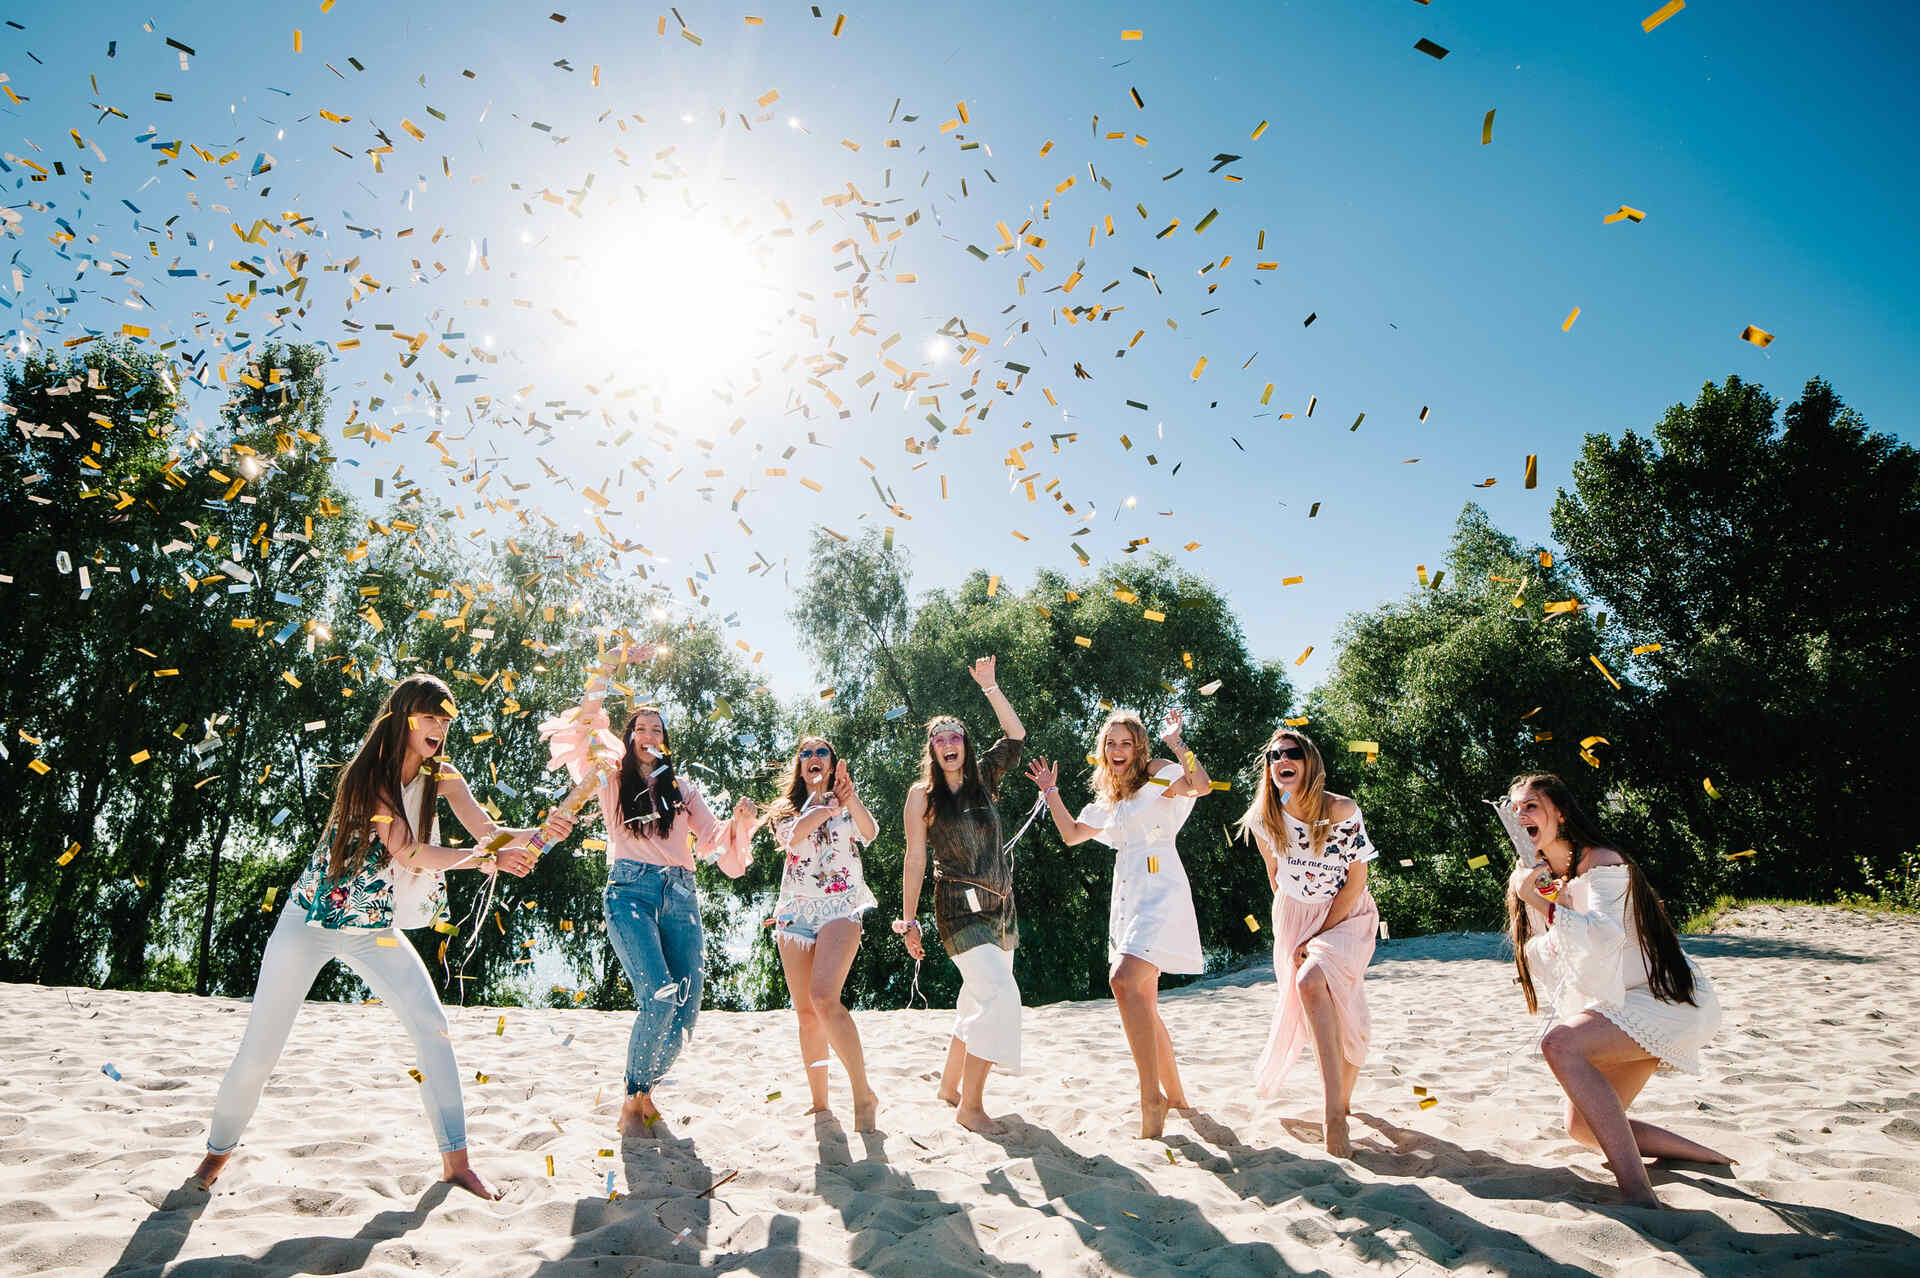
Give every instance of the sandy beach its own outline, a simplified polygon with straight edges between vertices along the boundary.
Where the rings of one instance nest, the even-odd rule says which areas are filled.
[[[1335,1162],[1317,1148],[1317,1086],[1309,1055],[1281,1102],[1257,1103],[1249,1081],[1275,993],[1270,969],[1233,972],[1162,996],[1197,1111],[1172,1118],[1163,1142],[1133,1139],[1133,1072],[1111,1002],[1060,1004],[1026,1011],[1026,1073],[990,1083],[989,1106],[1011,1116],[1008,1135],[988,1140],[959,1130],[933,1092],[950,1012],[897,1011],[857,1014],[882,1107],[880,1135],[853,1134],[843,1077],[833,1083],[845,1125],[804,1116],[806,1090],[790,1013],[709,1014],[658,1099],[669,1116],[663,1138],[622,1143],[614,1131],[628,1014],[477,1008],[452,1011],[476,1165],[508,1192],[498,1204],[446,1192],[416,1094],[404,1037],[385,1008],[310,1003],[236,1159],[211,1195],[184,1187],[202,1146],[214,1091],[240,1037],[246,1003],[171,995],[0,985],[1,1272],[13,1274],[668,1274],[706,1270],[761,1274],[1037,1275],[1563,1273],[1920,1273],[1920,1072],[1920,920],[1823,909],[1748,908],[1687,943],[1720,988],[1727,1020],[1699,1078],[1657,1076],[1634,1112],[1733,1153],[1738,1168],[1657,1167],[1666,1214],[1622,1208],[1601,1159],[1563,1137],[1558,1089],[1540,1060],[1498,936],[1462,933],[1382,945],[1368,978],[1376,1047],[1355,1094],[1354,1159]]]

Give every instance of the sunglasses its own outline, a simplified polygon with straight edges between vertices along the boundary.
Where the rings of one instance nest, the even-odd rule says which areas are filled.
[[[832,751],[827,747],[801,749],[798,753],[799,759],[803,761],[816,757],[825,758],[831,757]]]
[[[1267,752],[1267,758],[1271,761],[1289,760],[1298,761],[1305,761],[1307,757],[1306,751],[1302,748],[1296,747],[1288,747],[1284,748],[1270,748]]]

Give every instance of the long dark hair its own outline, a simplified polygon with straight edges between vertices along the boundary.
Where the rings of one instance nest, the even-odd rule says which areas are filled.
[[[619,804],[621,822],[631,829],[649,822],[655,823],[655,830],[638,830],[642,837],[666,837],[672,830],[682,799],[674,768],[669,738],[663,714],[653,707],[641,707],[630,714],[622,733],[622,743],[625,747],[620,774]],[[649,776],[643,772],[630,738],[641,715],[650,715],[661,720],[662,751]]]
[[[1567,881],[1579,876],[1586,852],[1602,847],[1616,852],[1628,870],[1627,906],[1634,919],[1653,994],[1665,1002],[1693,1004],[1694,978],[1665,907],[1636,860],[1605,835],[1586,813],[1564,781],[1555,774],[1527,774],[1514,778],[1507,793],[1532,792],[1548,800],[1559,814],[1561,836],[1567,839],[1573,850]],[[1518,977],[1530,1013],[1538,1012],[1537,1000],[1525,948],[1532,931],[1529,908],[1510,890],[1507,896],[1509,926]]]
[[[381,805],[406,820],[401,771],[412,716],[422,714],[452,717],[452,692],[444,682],[430,674],[414,674],[395,686],[350,762],[341,770],[327,822],[329,834],[328,880],[348,879],[361,871],[371,844],[381,836],[372,819]],[[438,770],[430,761],[422,767],[426,778],[419,810],[414,818],[415,840],[428,842],[437,802]]]
[[[948,786],[944,769],[937,760],[932,742],[935,724],[948,720],[950,716],[940,716],[926,724],[927,739],[919,782],[928,795],[927,823],[931,825],[935,819],[956,820],[965,806],[992,803],[997,796],[990,794],[980,770],[971,735],[963,726],[962,784],[957,791]]]
[[[816,734],[806,734],[800,738],[790,764],[782,795],[763,814],[759,823],[770,828],[780,821],[797,815],[804,809],[809,797],[809,789],[802,772],[802,762],[799,752],[810,741],[817,741],[826,746],[829,752],[826,764],[826,772],[830,792],[838,757],[837,752],[827,739]]]

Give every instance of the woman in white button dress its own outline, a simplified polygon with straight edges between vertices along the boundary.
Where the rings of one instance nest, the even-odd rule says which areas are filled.
[[[1153,759],[1147,732],[1139,716],[1127,710],[1111,714],[1100,729],[1093,783],[1096,799],[1074,819],[1057,793],[1057,768],[1043,758],[1030,767],[1028,776],[1039,786],[1063,840],[1073,846],[1094,838],[1112,847],[1116,854],[1108,940],[1110,983],[1140,1079],[1143,1138],[1159,1138],[1169,1108],[1188,1108],[1170,1038],[1156,1006],[1159,973],[1201,973],[1204,963],[1191,890],[1174,841],[1197,797],[1211,792],[1211,779],[1180,737],[1181,717],[1177,710],[1168,714],[1162,739],[1185,764]]]
[[[1731,1165],[1732,1158],[1668,1130],[1628,1117],[1627,1110],[1655,1071],[1700,1072],[1699,1049],[1716,1034],[1723,1017],[1715,991],[1705,972],[1685,954],[1661,900],[1635,861],[1612,847],[1583,811],[1563,779],[1549,773],[1518,777],[1509,789],[1508,807],[1537,856],[1536,864],[1516,866],[1509,883],[1508,907],[1517,974],[1530,1011],[1537,1011],[1537,985],[1548,991],[1555,1023],[1541,1038],[1540,1049],[1568,1098],[1566,1120],[1569,1137],[1603,1153],[1628,1203],[1659,1208],[1643,1159],[1649,1157]]]

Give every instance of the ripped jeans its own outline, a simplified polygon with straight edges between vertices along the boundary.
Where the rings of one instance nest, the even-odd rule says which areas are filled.
[[[637,1000],[638,1012],[631,1031],[625,1082],[627,1094],[650,1093],[676,1060],[686,1039],[690,1037],[702,1001],[704,940],[693,870],[618,857],[612,863],[603,898],[608,935]]]

